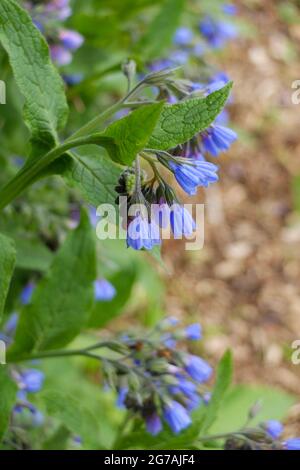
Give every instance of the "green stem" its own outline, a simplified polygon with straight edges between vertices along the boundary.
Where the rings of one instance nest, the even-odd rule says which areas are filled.
[[[122,108],[127,106],[126,102],[131,96],[131,98],[135,96],[137,92],[143,88],[144,84],[143,82],[139,82],[133,89],[128,92],[126,96],[100,114],[90,121],[69,137],[66,142],[67,142],[71,139],[74,139],[91,133],[98,130],[99,131],[100,126],[110,117]]]
[[[97,134],[87,136],[66,141],[66,142],[52,150],[39,159],[32,162],[24,167],[5,187],[0,190],[0,211],[12,201],[25,189],[33,182],[40,172],[41,172],[60,156],[69,150],[80,146],[94,143],[101,144],[107,144],[111,139]]]
[[[71,356],[84,356],[93,357],[99,359],[102,357],[88,352],[93,350],[103,348],[108,348],[112,346],[112,342],[106,341],[104,342],[99,342],[91,346],[89,346],[83,349],[58,350],[42,351],[38,353],[20,357],[10,362],[14,362],[13,363],[40,359],[55,358]]]

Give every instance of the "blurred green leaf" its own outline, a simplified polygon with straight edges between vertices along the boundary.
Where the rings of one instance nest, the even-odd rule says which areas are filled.
[[[76,398],[67,392],[48,391],[41,393],[41,399],[44,403],[46,409],[50,416],[58,419],[64,426],[66,428],[70,430],[74,437],[79,436],[82,440],[85,447],[92,448],[97,448],[97,442],[95,441],[97,434],[97,421],[95,416],[91,412],[83,403],[81,399]]]
[[[200,431],[200,435],[206,434],[210,428],[217,417],[220,409],[223,407],[223,401],[227,391],[231,383],[232,377],[233,366],[232,361],[232,355],[230,351],[227,351],[224,355],[220,362],[218,366],[217,371],[216,383],[213,390],[212,396],[208,405],[205,412],[204,418],[201,424]]]
[[[21,314],[14,344],[9,352],[12,360],[30,353],[64,346],[72,340],[86,323],[93,303],[93,282],[96,277],[96,265],[95,242],[88,216],[83,212],[80,224],[76,230],[71,231],[63,245],[56,255],[47,274],[38,285],[34,292],[31,304],[25,307]]]
[[[167,150],[185,142],[192,138],[197,133],[206,129],[211,124],[221,111],[225,104],[229,96],[232,86],[231,82],[221,89],[212,93],[205,98],[195,98],[183,101],[177,104],[171,105],[165,105],[154,131],[147,145],[148,148],[164,150]]]
[[[16,385],[9,376],[5,365],[0,365],[0,389],[1,393],[0,406],[0,441],[1,441],[6,430],[9,422],[11,411],[16,399],[17,386]]]
[[[178,26],[185,2],[184,0],[166,0],[160,10],[158,14],[151,23],[147,32],[146,33],[137,44],[134,51],[139,53],[144,61],[146,62],[162,56],[165,50],[171,45],[174,34]]]
[[[1,234],[0,235],[0,323],[1,321],[2,315],[11,280],[15,265],[16,255],[16,251],[14,243],[11,239]]]
[[[32,134],[31,140],[34,147],[34,155],[38,156],[54,146],[57,139],[56,131],[65,125],[67,114],[67,107],[62,80],[51,62],[47,43],[37,28],[33,23],[28,13],[21,8],[17,3],[11,0],[1,0],[0,7],[0,40],[8,54],[16,82],[25,99],[24,118]]]
[[[254,425],[271,419],[280,420],[286,417],[289,410],[296,402],[296,398],[292,395],[278,389],[264,386],[239,385],[234,387],[228,392],[220,410],[217,418],[210,430],[211,434],[223,433],[235,431],[245,425],[250,408],[257,402],[261,402],[262,410],[251,423]]]

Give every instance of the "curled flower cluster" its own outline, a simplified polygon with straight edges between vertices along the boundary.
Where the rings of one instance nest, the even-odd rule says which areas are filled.
[[[116,190],[119,195],[116,202],[121,204],[121,213],[127,233],[127,245],[136,250],[144,249],[149,250],[161,243],[161,229],[171,228],[174,238],[179,238],[192,236],[196,226],[191,214],[180,202],[173,188],[168,184],[161,171],[162,167],[173,175],[178,184],[185,193],[191,196],[196,194],[199,187],[206,187],[218,181],[218,166],[206,159],[210,157],[217,157],[222,152],[228,150],[237,137],[236,133],[224,125],[227,121],[227,114],[222,112],[211,126],[184,144],[172,149],[168,152],[151,149],[145,149],[139,154],[151,168],[153,176],[149,179],[144,170],[141,170],[139,158],[137,159],[135,168],[127,168],[121,175]],[[175,102],[194,97],[196,92],[198,96],[207,96],[225,86],[229,79],[225,74],[219,74],[212,78],[207,85],[202,85],[175,79],[164,71],[149,74],[154,78],[165,73],[165,80],[157,85],[159,96],[164,96],[168,101]],[[125,199],[125,203],[121,203],[121,196]]]
[[[226,439],[225,445],[225,449],[236,450],[300,450],[300,438],[291,438],[284,440],[282,436],[284,429],[282,423],[276,420],[270,420],[260,424],[259,426],[252,428],[245,428],[233,434]]]
[[[136,337],[132,335],[126,335],[121,338],[122,357],[114,363],[104,363],[104,371],[107,384],[118,392],[117,406],[127,409],[144,420],[147,431],[153,435],[157,435],[163,428],[164,422],[176,434],[191,425],[191,411],[207,402],[208,396],[205,384],[210,378],[212,374],[212,369],[206,361],[199,357],[177,349],[177,341],[186,340],[190,341],[202,339],[201,327],[197,324],[192,324],[185,328],[178,327],[176,319],[168,318],[160,323],[157,327],[144,337]]]
[[[84,43],[84,37],[77,32],[69,29],[64,28],[62,23],[70,16],[72,12],[69,0],[50,0],[46,2],[38,2],[28,1],[24,4],[32,17],[35,24],[45,36],[50,48],[51,55],[53,60],[57,65],[62,66],[70,64],[72,60],[73,53]]]

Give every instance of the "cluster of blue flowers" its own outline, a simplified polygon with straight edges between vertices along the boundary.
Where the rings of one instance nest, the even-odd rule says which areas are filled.
[[[73,13],[70,4],[70,0],[48,0],[50,1],[36,3],[31,1],[26,1],[25,6],[32,17],[35,24],[46,38],[49,45],[52,58],[57,65],[62,66],[70,64],[72,60],[73,53],[84,43],[84,37],[77,32],[63,27],[63,22]]]
[[[127,197],[126,217],[129,214],[127,225],[127,245],[136,250],[144,249],[149,251],[155,246],[161,244],[160,229],[166,229],[170,225],[175,238],[190,237],[196,229],[195,222],[187,209],[181,205],[173,188],[167,183],[157,165],[161,165],[173,174],[178,184],[185,193],[191,196],[196,194],[199,187],[206,187],[218,181],[218,166],[206,159],[218,157],[221,152],[227,151],[237,138],[236,132],[226,126],[228,119],[227,111],[222,111],[211,126],[193,137],[190,141],[167,152],[145,149],[141,156],[150,163],[155,176],[149,180],[145,176],[139,177],[133,168],[127,169],[122,173],[116,188],[118,194]],[[180,80],[176,97],[174,93],[174,84],[177,80],[172,81],[172,89],[168,87],[168,81],[164,85],[164,93],[169,102],[176,102],[197,95],[206,96],[220,89],[230,80],[224,73],[218,73],[206,85],[202,84],[189,83],[184,85],[187,91],[182,92]],[[134,215],[130,215],[130,208],[134,205],[138,207]],[[139,210],[139,206],[144,206],[145,211]]]
[[[133,169],[127,169],[121,176],[116,190],[119,194],[128,198],[127,204],[128,216],[130,207],[136,205],[146,206],[146,211],[136,210],[135,214],[126,218],[127,224],[127,245],[136,250],[150,250],[161,243],[161,229],[166,229],[170,226],[175,238],[190,237],[196,229],[196,225],[189,211],[180,203],[175,192],[167,183],[156,165],[159,163],[172,173],[181,189],[190,196],[195,195],[199,187],[206,187],[218,181],[218,166],[207,159],[217,157],[223,152],[227,151],[237,139],[237,134],[227,126],[229,119],[226,108],[219,115],[213,124],[183,145],[163,152],[147,149],[140,155],[151,164],[154,174],[154,178],[147,182],[147,178],[139,179]],[[167,77],[165,82],[156,85],[159,91],[158,95],[159,99],[164,98],[171,104],[194,97],[200,96],[205,97],[225,86],[229,81],[229,77],[222,71],[208,76],[205,70],[205,81],[201,83],[184,80],[169,79],[167,72],[168,68],[184,64],[191,58],[199,57],[201,43],[192,30],[186,27],[179,27],[176,32],[174,38],[174,44],[175,48],[168,58],[153,62],[149,66],[151,76],[159,75]],[[230,21],[206,17],[199,23],[199,29],[207,43],[207,48],[224,46],[228,39],[233,39],[237,32],[234,25]],[[238,12],[233,4],[224,4],[220,11],[221,18],[234,15]]]
[[[123,348],[123,356],[118,360],[116,365],[104,365],[104,372],[108,386],[118,391],[117,406],[131,411],[134,415],[139,416],[144,420],[147,431],[155,436],[162,431],[165,422],[174,433],[178,433],[191,425],[191,411],[200,406],[205,406],[210,398],[207,388],[206,383],[212,376],[212,368],[205,360],[192,354],[178,350],[178,341],[193,341],[201,339],[202,335],[200,324],[193,324],[183,328],[178,328],[177,320],[168,317],[144,337],[131,335],[122,336],[120,340]]]

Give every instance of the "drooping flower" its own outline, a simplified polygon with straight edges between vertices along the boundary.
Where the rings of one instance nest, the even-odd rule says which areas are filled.
[[[99,279],[97,279],[94,284],[95,300],[98,301],[111,301],[116,295],[116,290],[114,286],[107,280],[103,278]]]
[[[283,431],[283,424],[276,420],[270,420],[265,423],[264,424],[263,426],[267,433],[274,439],[278,439],[282,433]]]
[[[26,305],[30,303],[34,289],[35,289],[35,285],[33,282],[29,282],[23,289],[20,296],[20,300],[23,305]]]
[[[191,215],[188,210],[184,207],[177,204],[173,204],[171,208],[170,215],[170,221],[172,230],[175,238],[182,238],[182,235],[187,236],[191,236],[196,228],[196,225]]]
[[[128,387],[124,387],[124,386],[119,389],[116,404],[118,408],[124,408],[125,406],[125,401],[129,390]]]
[[[186,27],[181,27],[177,29],[174,38],[174,42],[176,45],[183,46],[189,45],[193,40],[194,35],[192,30],[190,28]]]
[[[57,63],[58,65],[62,66],[70,64],[72,60],[72,53],[67,49],[61,45],[57,44],[54,44],[50,46],[50,48],[51,56],[53,61]]]
[[[65,48],[70,50],[73,51],[77,50],[83,44],[84,40],[83,36],[77,32],[72,30],[62,29],[59,33],[59,38],[61,42],[61,43]]]
[[[300,450],[300,438],[290,438],[292,439],[287,439],[284,443],[284,448],[287,450]]]
[[[21,390],[21,391],[29,393],[36,393],[41,390],[45,377],[43,372],[39,370],[35,369],[26,369],[22,371],[21,372],[18,377],[17,380],[18,385]]]
[[[147,250],[151,250],[154,245],[159,245],[161,242],[159,236],[159,232],[155,224],[148,222],[144,216],[138,215],[129,223],[127,231],[127,245],[131,247],[136,250],[146,249]]]
[[[218,181],[218,177],[216,173],[219,168],[215,165],[209,162],[193,159],[189,159],[189,163],[186,164],[170,162],[170,167],[173,172],[178,183],[184,190],[187,194],[192,195],[196,194],[197,187],[200,186],[208,187],[212,183]]]
[[[185,369],[192,379],[199,383],[203,383],[209,380],[212,374],[212,369],[210,365],[200,357],[193,355],[187,355],[185,359]]]
[[[194,324],[192,324],[186,327],[185,331],[186,337],[189,340],[200,340],[202,336],[202,332],[200,324],[196,323]]]
[[[191,423],[191,419],[187,411],[178,401],[172,400],[166,404],[163,411],[163,415],[164,419],[170,427],[172,431],[176,434],[188,427]]]
[[[202,147],[204,152],[209,152],[212,156],[217,157],[220,153],[229,149],[232,144],[237,138],[237,134],[232,130],[228,128],[218,125],[213,125],[201,134],[202,142],[201,141]]]
[[[162,423],[159,415],[155,412],[145,416],[146,427],[147,431],[152,435],[155,436],[161,432],[162,428]]]

